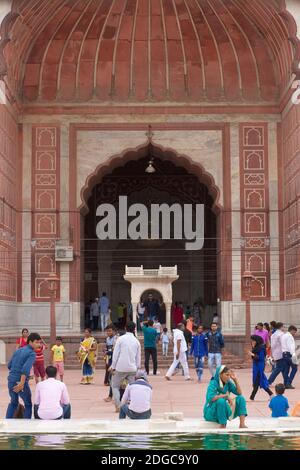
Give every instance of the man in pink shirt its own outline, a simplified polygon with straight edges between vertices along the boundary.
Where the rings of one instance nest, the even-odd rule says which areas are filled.
[[[254,336],[255,335],[262,337],[263,340],[266,347],[267,349],[269,346],[269,335],[268,331],[263,328],[263,323],[259,323],[258,322],[257,327],[254,332]]]
[[[35,392],[35,396],[34,415],[36,419],[49,420],[66,419],[70,419],[71,415],[71,408],[69,396],[66,386],[63,382],[56,380],[57,368],[53,366],[48,366],[46,369],[46,373],[47,379],[44,381],[37,384]]]

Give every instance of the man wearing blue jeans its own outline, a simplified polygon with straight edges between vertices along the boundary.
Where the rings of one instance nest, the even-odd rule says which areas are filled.
[[[208,354],[207,344],[208,340],[207,336],[203,332],[203,326],[199,325],[197,329],[197,334],[192,337],[192,342],[190,351],[190,355],[194,356],[195,367],[197,374],[198,378],[198,382],[201,382],[203,371],[204,363],[204,359]]]
[[[286,389],[294,389],[292,383],[295,376],[297,372],[298,367],[293,360],[296,354],[295,353],[296,349],[294,337],[297,332],[297,328],[292,325],[288,328],[288,332],[281,336],[281,341],[283,357],[283,369],[284,385]]]
[[[107,296],[106,297],[106,292],[103,292],[102,295],[99,300],[99,311],[100,313],[101,329],[103,333],[108,324],[109,314],[109,300]]]
[[[138,371],[136,374],[134,383],[128,384],[126,388],[122,398],[120,411],[119,415],[119,419],[125,419],[127,416],[131,419],[150,419],[151,415],[152,386],[148,382],[147,376],[146,372]]]
[[[222,360],[222,350],[224,347],[224,341],[223,336],[220,331],[218,331],[218,324],[213,322],[211,325],[211,331],[207,332],[208,346],[208,365],[212,379],[215,375],[216,369],[221,366]]]
[[[281,372],[283,376],[284,362],[281,341],[281,339],[284,334],[284,327],[283,323],[279,322],[274,325],[274,331],[271,336],[271,349],[272,357],[275,362],[275,364],[271,374],[268,380],[270,386]]]
[[[31,333],[27,339],[27,346],[26,346],[15,351],[11,359],[8,364],[9,373],[8,378],[8,389],[11,401],[8,406],[6,414],[6,419],[13,419],[15,413],[19,404],[19,397],[23,400],[25,408],[24,413],[24,419],[31,419],[32,413],[32,408],[31,391],[28,382],[31,368],[36,359],[36,355],[35,351],[40,348],[41,342],[41,338],[39,334],[35,333]]]

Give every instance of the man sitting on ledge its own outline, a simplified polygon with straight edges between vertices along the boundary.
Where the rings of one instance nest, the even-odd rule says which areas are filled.
[[[62,382],[56,379],[57,373],[57,368],[53,366],[48,366],[46,369],[46,374],[47,380],[38,383],[36,387],[35,394],[34,416],[37,419],[47,420],[70,419],[71,415],[71,408],[69,396],[66,385]]]
[[[146,372],[141,371],[137,371],[134,383],[128,384],[126,388],[122,398],[119,419],[125,419],[127,415],[130,419],[150,419],[151,415],[152,386],[148,382],[147,376]]]

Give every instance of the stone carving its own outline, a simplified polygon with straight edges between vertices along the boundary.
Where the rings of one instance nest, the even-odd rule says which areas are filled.
[[[33,126],[33,154],[35,157],[33,160],[33,177],[32,200],[32,207],[34,211],[34,222],[32,238],[38,240],[35,249],[35,254],[33,300],[40,299],[49,299],[49,294],[47,282],[45,280],[51,272],[55,272],[55,259],[54,255],[55,245],[55,241],[58,236],[59,224],[59,218],[55,211],[59,200],[59,189],[57,185],[59,178],[59,136],[57,127],[53,126]]]
[[[264,168],[264,151],[262,150],[250,151],[246,150],[245,152],[244,150],[244,169],[247,170],[263,170]]]
[[[261,254],[255,253],[251,253],[247,252],[245,255],[245,264],[247,268],[250,272],[265,272],[266,270],[266,255],[265,253]]]
[[[244,184],[253,186],[251,185],[257,186],[266,184],[265,183],[265,177],[263,173],[245,173],[244,176]]]
[[[56,191],[55,189],[41,190],[37,189],[39,190],[36,190],[36,208],[39,209],[55,209],[56,205]]]
[[[244,134],[243,143],[245,147],[249,146],[253,147],[258,146],[263,146],[264,144],[264,129],[265,128],[256,126],[254,127],[246,127],[245,125],[244,130]]]
[[[37,151],[36,154],[36,169],[39,170],[55,170],[56,168],[56,155],[55,151]]]
[[[265,214],[260,214],[254,213],[256,214],[245,214],[245,229],[246,233],[264,233],[265,231]]]
[[[55,147],[56,145],[56,128],[54,127],[48,127],[42,128],[44,127],[40,128],[37,128],[36,137],[36,146],[39,147]]]
[[[38,186],[55,186],[56,184],[56,175],[54,174],[36,174],[35,183]]]

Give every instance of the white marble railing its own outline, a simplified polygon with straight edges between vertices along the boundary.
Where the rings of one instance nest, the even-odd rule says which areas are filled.
[[[160,265],[158,269],[145,269],[144,270],[143,265],[136,267],[130,267],[126,265],[125,270],[125,275],[129,275],[150,276],[160,277],[161,276],[177,276],[177,265],[169,267],[165,267],[161,266]]]

